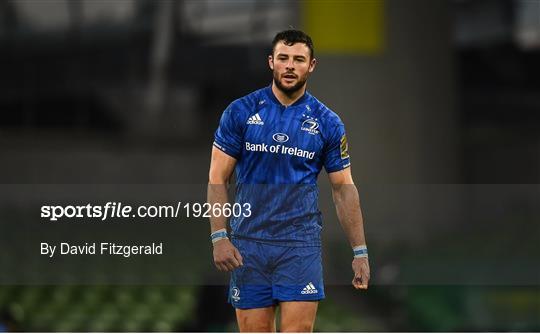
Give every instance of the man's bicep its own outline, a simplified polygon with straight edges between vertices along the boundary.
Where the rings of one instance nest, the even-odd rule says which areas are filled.
[[[225,153],[221,150],[214,146],[212,148],[212,152],[210,168],[209,177],[209,183],[214,184],[222,184],[228,182],[234,170],[237,160],[233,157]]]
[[[350,166],[341,170],[329,173],[328,174],[329,179],[332,186],[342,185],[349,184],[354,184],[352,177],[351,170]]]

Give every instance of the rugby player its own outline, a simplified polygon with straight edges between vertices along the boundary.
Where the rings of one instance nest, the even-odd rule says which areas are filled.
[[[306,91],[307,79],[316,67],[312,39],[302,31],[287,30],[277,34],[272,43],[272,54],[268,56],[268,64],[273,73],[273,84],[234,101],[223,112],[213,146],[209,176],[208,201],[211,205],[228,203],[226,186],[236,170],[236,203],[250,203],[250,213],[230,218],[230,239],[226,227],[227,217],[215,214],[210,220],[214,262],[218,270],[231,272],[229,301],[235,308],[240,332],[262,332],[275,331],[276,307],[280,307],[280,331],[308,332],[313,330],[318,304],[324,297],[320,236],[322,220],[318,205],[317,177],[323,166],[328,174],[338,217],[353,250],[352,268],[354,275],[352,283],[355,289],[367,289],[370,273],[358,192],[352,178],[344,125],[336,114]]]

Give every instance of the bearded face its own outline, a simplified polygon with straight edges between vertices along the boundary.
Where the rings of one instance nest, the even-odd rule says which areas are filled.
[[[273,72],[273,79],[276,87],[286,94],[291,95],[304,87],[310,74],[313,70],[315,66],[315,59],[311,59],[309,47],[302,43],[297,43],[292,45],[288,45],[283,42],[279,42],[275,47],[273,56],[269,58],[269,65]]]
[[[307,72],[300,77],[292,71],[284,73],[280,73],[274,69],[273,72],[273,76],[274,82],[279,89],[288,95],[291,95],[302,88],[306,83],[309,75]]]

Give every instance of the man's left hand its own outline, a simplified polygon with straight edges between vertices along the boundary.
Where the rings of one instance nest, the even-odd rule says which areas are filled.
[[[352,268],[354,273],[354,277],[352,281],[352,285],[357,289],[367,289],[370,277],[370,273],[369,262],[367,257],[363,257],[359,258],[354,258],[352,262]]]

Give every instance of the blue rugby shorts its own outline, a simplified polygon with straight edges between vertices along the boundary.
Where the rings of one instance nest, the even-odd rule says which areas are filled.
[[[324,291],[321,246],[297,247],[283,246],[258,242],[246,239],[232,238],[232,242],[238,249],[243,258],[243,265],[232,272],[229,290],[229,301],[235,308],[246,309],[268,307],[286,301],[318,301],[325,297]]]

